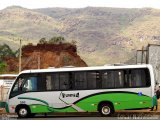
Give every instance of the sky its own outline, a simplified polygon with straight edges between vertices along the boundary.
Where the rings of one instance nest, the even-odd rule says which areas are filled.
[[[160,9],[160,0],[0,0],[0,9],[3,9],[9,6],[13,6],[14,5],[23,7],[31,9],[38,8],[56,7],[74,8],[81,8],[90,6],[93,7],[110,7],[127,8],[140,8],[147,7],[156,8]]]

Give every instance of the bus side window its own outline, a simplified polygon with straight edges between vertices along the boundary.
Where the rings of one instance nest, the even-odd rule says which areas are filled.
[[[49,73],[51,74],[46,74],[44,79],[46,83],[45,84],[46,86],[46,90],[59,90],[59,74],[57,73]]]
[[[60,89],[59,86],[60,82],[59,81],[59,74],[58,73],[54,73],[52,76],[52,82],[53,80],[52,84],[54,82],[53,86],[54,85],[52,88],[54,90],[59,90]]]
[[[70,86],[69,77],[69,73],[59,73],[60,83],[60,89],[63,90],[69,90]]]
[[[87,89],[87,83],[86,76],[86,72],[75,72],[74,81],[75,81],[74,84],[74,88],[77,89]]]
[[[122,70],[116,70],[118,71],[114,71],[115,76],[114,77],[115,83],[114,81],[115,85],[115,88],[119,88],[124,87],[124,79],[125,81],[124,71]]]
[[[150,86],[150,76],[146,74],[149,74],[146,69],[132,69],[134,70],[130,70],[129,75],[129,87],[143,87]]]
[[[102,79],[101,72],[100,71],[96,71],[96,87],[97,89],[101,89],[102,87]]]
[[[45,76],[46,84],[46,90],[52,90],[52,85],[53,87],[52,80],[52,76],[51,75],[47,75]]]
[[[142,80],[141,76],[142,78],[141,70],[131,70],[131,78],[133,87],[140,87],[142,84]]]
[[[87,86],[88,84],[88,89],[96,89],[96,88],[97,84],[96,86],[97,82],[96,83],[97,79],[97,75],[96,71],[91,72],[93,71],[89,72],[87,72],[87,78],[88,82]]]
[[[110,70],[107,71],[103,71],[102,74],[102,88],[114,88],[114,78],[113,71],[108,71]]]
[[[129,70],[124,70],[124,88],[128,88],[129,86]]]

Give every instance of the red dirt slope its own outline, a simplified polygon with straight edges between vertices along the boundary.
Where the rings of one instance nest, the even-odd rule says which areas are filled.
[[[22,69],[33,69],[42,68],[40,69],[51,67],[56,67],[69,66],[73,66],[80,67],[87,66],[87,64],[81,59],[79,55],[77,55],[77,50],[76,46],[72,45],[68,43],[65,43],[61,44],[37,44],[36,46],[30,45],[24,46],[22,49]]]

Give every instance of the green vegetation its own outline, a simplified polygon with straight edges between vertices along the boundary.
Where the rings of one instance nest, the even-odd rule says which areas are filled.
[[[39,44],[46,44],[47,43],[46,38],[42,38],[39,40]]]
[[[57,44],[68,43],[74,45],[76,45],[78,43],[74,40],[73,40],[70,42],[66,41],[64,37],[60,36],[56,37],[53,37],[47,41],[46,38],[41,38],[38,43],[39,44]]]
[[[5,58],[9,57],[16,58],[18,53],[18,50],[14,52],[7,44],[2,44],[4,45],[0,45],[0,73],[3,73],[7,71],[7,66],[8,66],[5,60]]]
[[[7,68],[7,64],[4,62],[0,62],[0,73],[1,73],[5,72]]]
[[[65,40],[64,37],[60,36],[56,37],[52,37],[48,42],[51,44],[57,44],[64,43]]]
[[[2,44],[4,45],[0,45],[0,52],[1,50],[0,55],[0,59],[3,59],[5,57],[16,57],[16,56],[18,52],[17,51],[15,52],[6,44]]]

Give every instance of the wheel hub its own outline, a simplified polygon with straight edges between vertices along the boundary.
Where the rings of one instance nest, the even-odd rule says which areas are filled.
[[[104,106],[102,109],[102,113],[106,115],[110,113],[110,108],[108,106]]]
[[[20,109],[19,114],[22,116],[26,116],[27,114],[27,110],[25,108],[21,108],[23,109]]]

